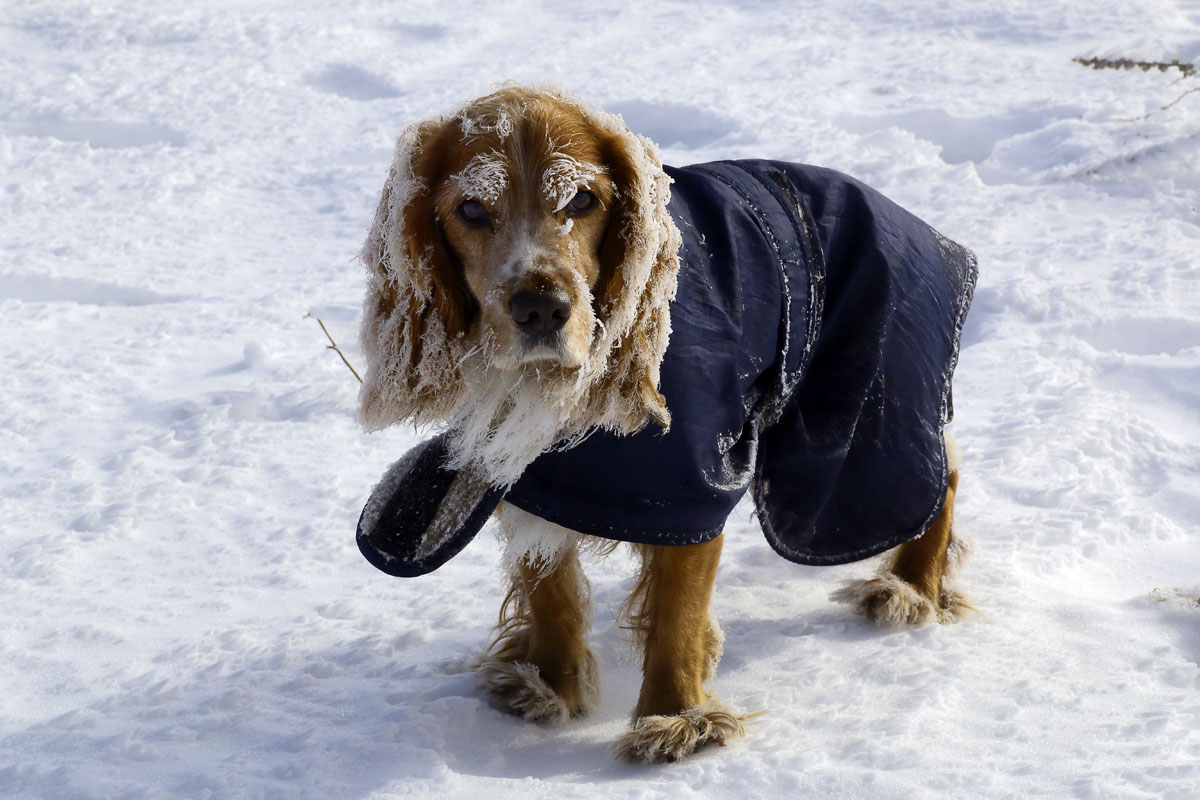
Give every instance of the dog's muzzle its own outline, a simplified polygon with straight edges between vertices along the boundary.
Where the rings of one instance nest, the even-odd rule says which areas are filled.
[[[572,304],[570,298],[565,291],[525,291],[516,293],[509,302],[510,315],[519,330],[536,342],[548,344],[554,339],[554,335],[567,323],[572,311]]]

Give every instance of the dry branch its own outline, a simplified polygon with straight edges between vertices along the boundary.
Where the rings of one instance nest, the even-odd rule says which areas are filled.
[[[1072,59],[1076,63],[1096,69],[1119,69],[1124,70],[1137,68],[1146,71],[1153,69],[1165,72],[1172,68],[1177,69],[1182,73],[1183,77],[1188,77],[1196,73],[1196,64],[1181,62],[1176,59],[1169,62],[1149,61],[1142,61],[1124,58],[1109,59],[1096,57],[1087,59],[1079,58]]]
[[[342,360],[361,385],[362,378],[336,343],[321,319],[312,315],[311,312],[305,315],[306,319],[310,317],[316,320],[331,343],[325,348],[333,350],[340,356]]]
[[[1142,61],[1124,58],[1109,59],[1103,58],[1074,58],[1073,62],[1096,69],[1114,69],[1125,70],[1137,68],[1146,71],[1153,69],[1163,72],[1173,69],[1179,70],[1181,77],[1169,85],[1178,83],[1196,74],[1196,64],[1181,62],[1176,59],[1169,62],[1159,61]],[[1189,95],[1200,91],[1200,86],[1185,91],[1169,103],[1140,116],[1131,118],[1117,118],[1120,122],[1133,122],[1145,120],[1158,111],[1168,110]]]

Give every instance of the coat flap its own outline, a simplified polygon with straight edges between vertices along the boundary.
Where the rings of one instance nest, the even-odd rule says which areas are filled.
[[[416,446],[391,466],[373,489],[360,517],[357,530],[357,543],[362,554],[378,569],[397,577],[414,577],[432,572],[458,553],[475,537],[502,499],[504,492],[494,488],[470,470],[450,470],[443,467],[447,454],[447,434],[442,434]]]

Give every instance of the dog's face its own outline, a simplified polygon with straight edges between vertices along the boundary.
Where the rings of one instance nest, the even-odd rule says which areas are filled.
[[[587,356],[597,321],[596,302],[611,254],[604,245],[612,227],[617,190],[613,166],[605,152],[605,139],[574,107],[541,97],[521,99],[519,110],[507,101],[486,105],[447,125],[442,162],[431,176],[432,210],[449,259],[454,264],[473,304],[467,325],[476,325],[492,346],[492,367],[510,370],[531,363],[547,362],[569,368],[579,366]]]
[[[456,431],[479,430],[480,442],[515,441],[522,436],[498,436],[492,427],[538,416],[528,408],[510,420],[514,387],[535,395],[547,436],[561,438],[598,426],[631,434],[651,420],[665,429],[671,417],[657,386],[670,328],[669,303],[675,291],[680,237],[667,208],[670,181],[651,142],[632,133],[619,118],[588,107],[556,90],[513,87],[479,98],[449,114],[413,124],[401,133],[362,257],[368,271],[362,338],[368,369],[360,399],[363,424],[377,428],[403,420],[449,423]]]

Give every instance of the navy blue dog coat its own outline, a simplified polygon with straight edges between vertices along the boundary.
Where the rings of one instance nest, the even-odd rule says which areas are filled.
[[[672,333],[661,366],[660,388],[673,418],[668,432],[651,425],[628,437],[597,431],[570,449],[546,452],[534,461],[507,493],[490,488],[434,553],[418,556],[418,543],[455,475],[441,467],[446,439],[438,436],[410,452],[376,488],[359,523],[358,546],[373,564],[392,575],[412,576],[434,570],[469,543],[500,500],[575,531],[625,541],[664,545],[698,544],[719,535],[731,510],[750,487],[764,534],[777,553],[800,564],[837,564],[869,557],[920,535],[937,518],[949,482],[942,429],[950,414],[950,386],[963,322],[978,274],[974,256],[868,186],[830,169],[772,161],[730,161],[664,169],[673,180],[669,211],[683,237],[677,293],[670,307]]]

